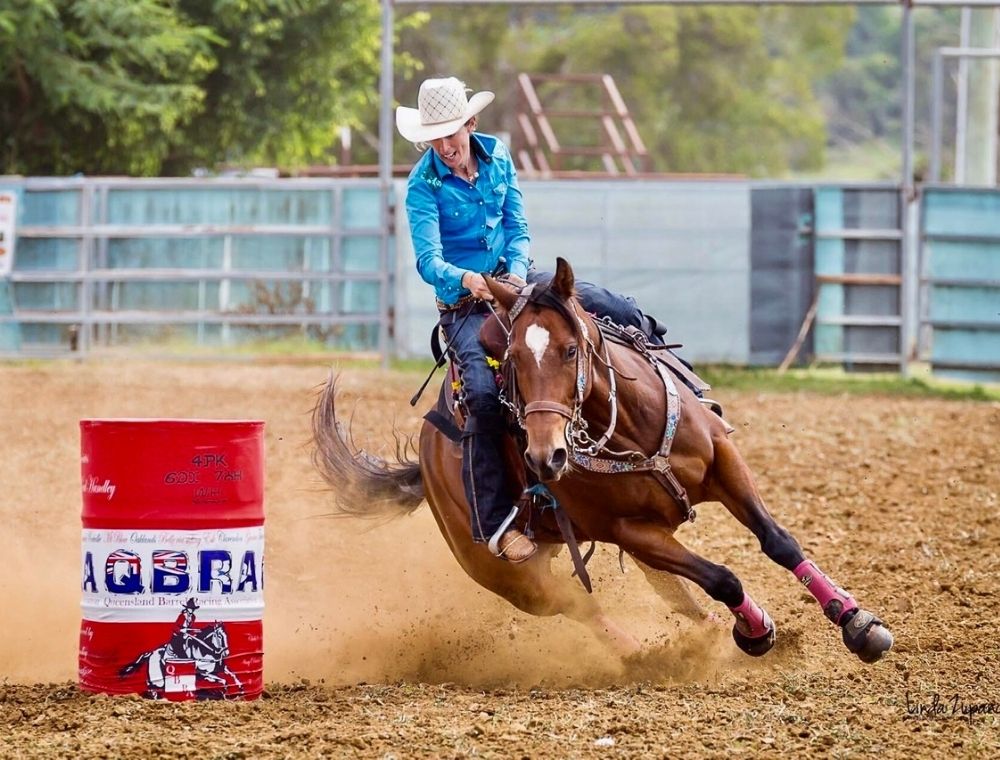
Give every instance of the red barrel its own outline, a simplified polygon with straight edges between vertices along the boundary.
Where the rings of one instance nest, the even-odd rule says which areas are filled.
[[[82,526],[82,618],[79,655],[79,683],[83,690],[115,694],[137,693],[170,700],[256,698],[262,693],[262,627],[264,574],[263,421],[109,419],[81,421]]]

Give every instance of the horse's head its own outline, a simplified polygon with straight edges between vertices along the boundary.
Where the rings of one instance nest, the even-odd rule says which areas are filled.
[[[228,636],[223,623],[217,620],[213,625],[209,627],[209,640],[218,648],[228,648]]]
[[[510,324],[505,357],[515,376],[518,396],[523,404],[523,420],[528,440],[525,456],[527,464],[543,481],[558,480],[568,469],[571,443],[566,434],[579,422],[582,404],[591,389],[590,370],[591,340],[597,329],[574,298],[574,274],[569,264],[560,257],[554,278],[548,286],[536,286],[520,294],[487,277],[487,283],[504,320]]]

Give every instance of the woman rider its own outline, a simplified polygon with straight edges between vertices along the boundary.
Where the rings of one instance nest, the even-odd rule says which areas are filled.
[[[513,286],[550,279],[552,274],[533,271],[529,254],[529,234],[515,168],[509,149],[496,137],[476,132],[478,114],[495,99],[493,92],[483,91],[468,97],[464,83],[454,77],[429,79],[420,84],[417,108],[399,107],[396,111],[396,126],[404,138],[426,150],[409,173],[406,206],[418,273],[434,290],[445,336],[462,381],[462,397],[467,414],[462,440],[462,477],[471,513],[472,537],[478,543],[488,543],[492,553],[511,562],[523,562],[534,554],[538,546],[515,527],[503,527],[512,510],[501,453],[504,427],[498,387],[479,340],[480,329],[490,313],[485,302],[493,300],[482,273],[492,273]],[[654,321],[642,314],[633,300],[577,279],[576,286],[581,303],[589,311],[624,325],[637,326],[660,344]]]

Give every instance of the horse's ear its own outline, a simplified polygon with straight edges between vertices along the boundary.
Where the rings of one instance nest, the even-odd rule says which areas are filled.
[[[518,293],[508,286],[498,282],[492,277],[485,275],[484,277],[486,284],[494,298],[495,303],[508,312],[512,309],[518,297]]]
[[[561,296],[564,300],[568,300],[574,293],[575,280],[573,271],[569,263],[564,259],[560,257],[557,260],[557,265],[555,274],[553,278],[551,287],[555,293]]]

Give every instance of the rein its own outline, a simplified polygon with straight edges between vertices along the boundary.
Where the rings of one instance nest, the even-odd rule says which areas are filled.
[[[681,415],[680,398],[669,368],[651,352],[637,331],[615,325],[607,319],[598,320],[598,340],[604,350],[602,356],[577,308],[575,301],[569,302],[587,348],[577,352],[575,393],[573,407],[554,401],[532,401],[522,406],[517,391],[516,376],[508,360],[513,332],[513,323],[531,300],[534,283],[523,288],[509,313],[510,329],[498,318],[506,334],[507,345],[504,357],[504,386],[501,390],[501,403],[513,412],[520,427],[524,429],[526,416],[540,412],[552,412],[566,418],[566,437],[572,462],[583,469],[600,474],[616,474],[649,472],[667,489],[684,510],[684,520],[694,521],[695,513],[685,490],[672,471],[669,462],[669,454]],[[616,376],[619,372],[611,362],[609,337],[638,351],[656,371],[665,389],[667,405],[664,433],[658,450],[651,458],[638,451],[618,451],[608,448],[607,444],[614,434],[618,418],[618,402]],[[610,414],[608,427],[599,439],[594,440],[588,432],[588,424],[583,414],[587,382],[594,370],[595,359],[608,369],[608,399]]]
[[[606,341],[601,341],[604,352],[603,358],[590,335],[587,325],[577,310],[576,303],[570,304],[587,348],[577,352],[576,367],[575,397],[573,407],[554,401],[534,401],[522,406],[516,390],[516,379],[508,360],[514,322],[527,304],[534,289],[534,283],[522,289],[514,306],[509,312],[510,330],[505,326],[499,316],[493,311],[506,335],[507,345],[503,361],[507,370],[504,374],[505,388],[501,390],[501,402],[514,413],[521,428],[525,428],[525,418],[531,414],[541,412],[549,412],[558,414],[567,420],[566,436],[571,445],[571,454],[580,454],[595,456],[604,451],[616,428],[618,416],[616,369],[610,361],[610,352]],[[608,427],[600,438],[595,441],[588,432],[588,424],[582,413],[586,392],[587,381],[593,371],[595,359],[599,360],[608,370],[610,418]],[[637,452],[608,452],[619,456],[642,455]]]

